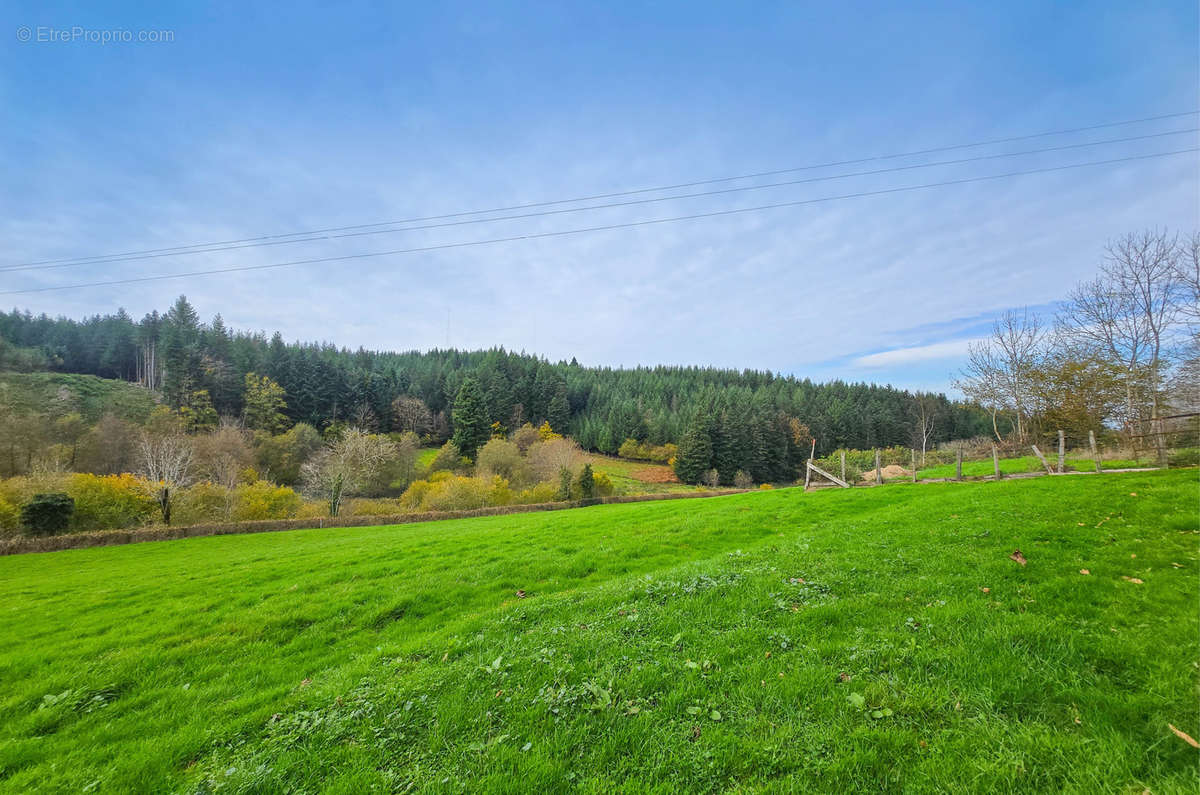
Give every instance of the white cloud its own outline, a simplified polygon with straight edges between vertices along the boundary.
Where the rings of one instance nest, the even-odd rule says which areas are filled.
[[[878,352],[858,357],[852,360],[852,365],[865,368],[882,368],[933,360],[957,359],[966,355],[969,344],[980,340],[974,339],[960,339],[925,345],[902,348]]]

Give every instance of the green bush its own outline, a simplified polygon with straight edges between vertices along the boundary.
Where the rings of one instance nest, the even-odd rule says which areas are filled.
[[[302,505],[302,498],[291,488],[284,486],[278,486],[267,481],[258,481],[251,484],[238,486],[234,492],[232,518],[236,521],[276,519],[287,519],[296,517]]]
[[[0,536],[14,534],[20,529],[20,511],[13,505],[5,499],[0,498]]]
[[[1183,467],[1200,466],[1200,448],[1180,448],[1170,453],[1168,461],[1169,467]]]
[[[74,501],[74,511],[70,527],[75,531],[107,530],[141,525],[150,522],[157,512],[157,505],[150,484],[130,474],[100,476],[88,473],[76,473],[71,475],[68,484],[68,492]]]
[[[73,499],[66,493],[57,492],[37,494],[21,509],[21,520],[29,535],[38,536],[55,535],[67,529],[75,507]]]

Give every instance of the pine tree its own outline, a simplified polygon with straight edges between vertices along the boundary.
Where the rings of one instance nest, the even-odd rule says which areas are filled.
[[[706,471],[712,466],[713,447],[704,420],[698,416],[681,440],[677,451],[674,469],[679,480],[686,483],[698,483]]]
[[[200,360],[200,327],[198,314],[182,294],[164,317],[162,353],[164,369],[163,391],[170,405],[176,408],[186,405],[187,400],[200,380],[201,373]]]
[[[547,409],[547,420],[555,431],[562,434],[567,434],[570,416],[569,402],[568,404],[566,385],[564,381],[560,381],[555,387]]]
[[[595,481],[591,465],[588,462],[581,470],[577,482],[580,494],[582,499],[592,499],[595,495]]]
[[[490,424],[482,392],[474,377],[469,376],[464,379],[455,399],[452,415],[454,430],[453,441],[463,455],[474,460],[477,450],[489,440],[491,433]]]

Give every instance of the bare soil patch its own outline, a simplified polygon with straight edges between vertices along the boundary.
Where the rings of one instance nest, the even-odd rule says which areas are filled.
[[[884,480],[903,477],[912,477],[912,471],[899,465],[892,464],[882,467],[881,472]],[[875,480],[875,469],[864,470],[861,477],[861,482],[869,482],[873,483]]]

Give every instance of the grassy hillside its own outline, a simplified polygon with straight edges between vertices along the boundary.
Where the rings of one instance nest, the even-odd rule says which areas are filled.
[[[0,558],[0,791],[447,791],[847,791],[1191,791],[1199,771],[1196,754],[1166,724],[1200,735],[1195,695],[1198,584],[1196,470],[804,493],[800,489],[403,526],[221,537]],[[1017,547],[1029,561],[1023,567],[1008,557]]]
[[[663,464],[643,461],[636,461],[610,456],[592,454],[587,457],[595,472],[607,475],[618,494],[645,494],[695,492],[706,490],[703,486],[690,485],[679,482],[671,468]]]
[[[111,412],[124,419],[142,423],[154,407],[154,399],[149,391],[125,381],[105,379],[87,375],[41,372],[29,373],[0,373],[0,408],[24,412],[45,413],[53,407],[56,414],[78,412],[89,422],[96,422],[103,414]]]

